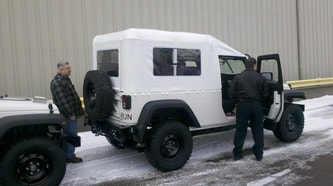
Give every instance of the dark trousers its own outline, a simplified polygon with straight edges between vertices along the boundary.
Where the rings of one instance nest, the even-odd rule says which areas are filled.
[[[233,150],[234,156],[241,156],[242,154],[242,150],[246,136],[248,124],[249,120],[251,126],[253,138],[255,143],[253,147],[252,148],[253,154],[257,157],[259,157],[263,155],[264,142],[263,131],[263,112],[262,107],[260,102],[256,101],[248,100],[250,101],[241,101],[237,104],[236,111],[237,111],[236,116],[236,130],[234,138],[234,148]]]

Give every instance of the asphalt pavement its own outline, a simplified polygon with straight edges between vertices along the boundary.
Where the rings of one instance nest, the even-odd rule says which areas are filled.
[[[308,168],[304,169],[299,169],[292,170],[290,174],[295,175],[302,178],[301,180],[291,185],[298,186],[332,186],[333,184],[333,155],[331,154],[327,154],[329,155],[325,155],[317,157],[314,161],[310,161],[306,163]]]

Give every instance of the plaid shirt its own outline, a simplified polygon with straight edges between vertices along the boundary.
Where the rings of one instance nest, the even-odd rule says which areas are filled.
[[[70,79],[71,78],[61,76],[60,74],[57,74],[51,82],[51,89],[53,100],[53,101],[57,106],[61,114],[68,118],[75,115],[77,117],[79,117],[83,115],[83,110],[82,108],[80,99]]]

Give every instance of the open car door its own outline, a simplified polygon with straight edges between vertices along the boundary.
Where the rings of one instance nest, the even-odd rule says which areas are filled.
[[[264,114],[266,118],[275,121],[279,121],[279,120],[282,115],[282,113],[284,105],[284,98],[282,70],[281,67],[280,59],[278,54],[269,54],[271,55],[267,55],[259,56],[257,59],[257,72],[263,75],[267,80],[268,87],[269,91],[269,95],[268,97],[263,103]]]

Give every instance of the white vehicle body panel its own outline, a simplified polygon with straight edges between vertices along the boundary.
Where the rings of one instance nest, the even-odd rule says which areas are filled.
[[[266,118],[276,121],[277,120],[278,122],[280,118],[278,116],[279,112],[281,107],[282,107],[284,103],[282,99],[281,101],[281,94],[277,94],[279,93],[276,91],[274,91],[274,99],[269,111],[269,112]],[[282,114],[279,115],[281,117]]]
[[[33,102],[33,99],[19,98],[2,98],[4,99],[0,99],[0,118],[7,116],[19,115],[34,114],[38,114],[49,113],[48,102],[44,103],[39,103]],[[53,107],[54,113],[59,113],[59,112],[57,108],[53,103]]]
[[[230,123],[234,123],[235,118],[225,116],[222,106],[221,79],[218,55],[226,56],[245,57],[243,54],[235,50],[212,36],[199,34],[178,32],[171,32],[142,29],[130,29],[125,31],[109,34],[96,36],[93,41],[93,69],[97,69],[97,51],[104,50],[119,49],[119,77],[111,77],[116,93],[115,111],[112,117],[109,118],[113,123],[125,126],[130,126],[136,124],[143,108],[146,103],[157,100],[181,100],[187,103],[194,113],[202,127],[230,125]],[[197,76],[154,76],[153,71],[153,48],[197,49],[201,51],[201,75]],[[122,95],[130,95],[132,98],[132,106],[130,110],[123,110],[120,97]]]

